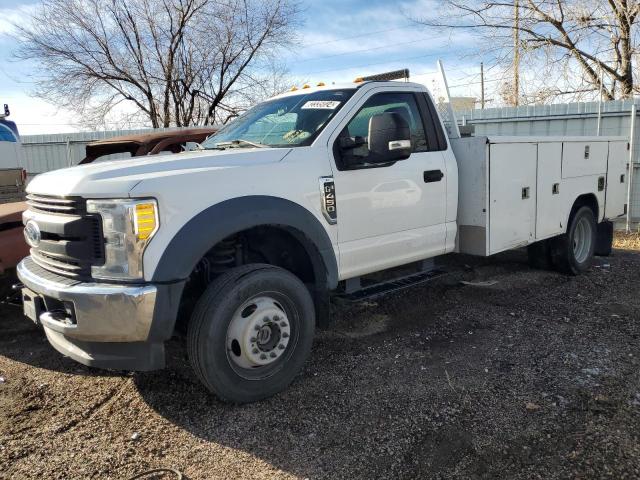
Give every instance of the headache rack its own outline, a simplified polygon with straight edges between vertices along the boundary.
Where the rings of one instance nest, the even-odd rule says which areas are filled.
[[[409,69],[403,69],[386,72],[361,77],[357,77],[354,81],[354,83],[357,83],[373,81],[389,81],[402,79],[408,82],[410,75]]]

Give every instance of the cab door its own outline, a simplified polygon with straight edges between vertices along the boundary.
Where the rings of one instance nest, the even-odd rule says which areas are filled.
[[[340,252],[340,278],[349,278],[422,259],[444,253],[446,234],[445,221],[446,199],[446,184],[444,156],[441,151],[433,151],[425,133],[425,120],[418,105],[421,93],[408,90],[381,91],[369,93],[353,114],[346,119],[338,130],[339,134],[331,140],[333,158],[335,193],[337,209],[338,244]],[[410,125],[412,152],[408,159],[386,164],[371,165],[366,163],[368,126],[371,116],[386,112],[401,114]],[[362,162],[355,164],[345,164],[340,138],[360,139]]]

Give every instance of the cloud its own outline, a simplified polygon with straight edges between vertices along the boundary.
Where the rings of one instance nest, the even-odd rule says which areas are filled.
[[[38,4],[35,3],[31,4],[23,4],[15,6],[11,8],[5,8],[7,7],[0,8],[0,35],[5,34],[10,34],[15,32],[14,24],[21,22],[24,22],[24,19],[32,14],[38,6]]]
[[[416,72],[434,71],[437,58],[444,58],[452,67],[457,64],[462,54],[470,55],[473,44],[470,33],[462,32],[452,35],[417,25],[411,19],[419,16],[422,12],[435,10],[436,0],[418,0],[395,3],[391,6],[389,2],[380,0],[355,0],[349,1],[326,0],[321,3],[313,3],[306,11],[307,23],[299,33],[301,45],[286,55],[283,60],[287,63],[293,76],[311,81],[351,81],[352,77],[400,68],[409,68]],[[353,13],[345,15],[345,9],[349,9]],[[470,58],[464,58],[464,63],[468,63]]]
[[[40,99],[34,98],[22,93],[9,94],[0,95],[0,103],[8,103],[11,111],[10,119],[16,122],[21,135],[25,135],[49,133],[63,133],[77,131],[79,130],[78,126],[74,124],[74,115],[70,112],[58,108]]]

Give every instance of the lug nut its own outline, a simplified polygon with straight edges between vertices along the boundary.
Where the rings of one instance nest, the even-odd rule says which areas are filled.
[[[287,323],[283,321],[283,322],[280,323],[280,326],[284,328],[287,327]]]
[[[282,350],[286,348],[285,347],[283,344],[279,344],[278,347],[281,351]]]
[[[275,358],[276,357],[276,353],[275,352],[271,352],[270,355],[271,358]]]
[[[282,334],[282,338],[288,338],[289,336],[290,335],[286,332],[283,332]]]
[[[263,320],[263,322],[267,323],[268,322],[271,320],[267,317],[264,317]]]
[[[266,353],[265,355],[264,353],[260,355],[260,359],[265,360],[267,359]]]
[[[278,315],[274,315],[273,320],[276,322],[280,320],[280,317]]]
[[[255,343],[257,340],[257,338],[255,337],[251,337],[250,340],[250,342]]]
[[[258,354],[259,352],[260,351],[256,348],[255,347],[252,351],[253,354]]]

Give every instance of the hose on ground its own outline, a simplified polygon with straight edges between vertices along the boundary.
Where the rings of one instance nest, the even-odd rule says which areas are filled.
[[[170,473],[175,475],[176,480],[183,480],[183,475],[180,471],[176,469],[166,468],[158,468],[139,473],[129,478],[128,480],[134,480],[143,478],[153,474],[162,473]]]

